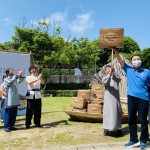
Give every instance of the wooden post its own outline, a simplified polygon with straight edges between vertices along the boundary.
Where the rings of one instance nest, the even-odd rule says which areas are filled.
[[[112,50],[112,58],[111,62],[112,64],[110,65],[114,66],[114,63],[113,58],[114,60],[113,55],[113,47]]]

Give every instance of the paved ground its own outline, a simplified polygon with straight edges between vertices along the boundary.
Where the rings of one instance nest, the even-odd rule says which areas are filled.
[[[51,148],[43,149],[41,150],[140,150],[140,147],[129,148],[125,148],[124,145],[124,143],[101,143],[97,144],[91,144],[83,145],[69,146],[70,147],[61,145],[59,147],[55,147],[54,145],[53,149],[51,146]],[[148,143],[148,150],[150,150],[150,143]]]

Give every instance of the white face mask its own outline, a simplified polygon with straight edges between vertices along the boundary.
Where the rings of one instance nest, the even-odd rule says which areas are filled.
[[[141,60],[135,60],[131,62],[133,63],[132,64],[135,69],[139,68],[139,66],[140,68],[142,63]]]

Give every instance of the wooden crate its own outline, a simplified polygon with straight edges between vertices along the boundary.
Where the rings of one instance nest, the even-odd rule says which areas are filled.
[[[93,98],[103,99],[104,97],[104,92],[102,91],[103,92],[99,91],[101,92],[97,92],[97,94],[93,94]]]
[[[88,107],[87,112],[90,113],[99,113],[99,115],[102,111],[102,106],[98,104],[88,104]]]
[[[93,102],[91,103],[96,104],[101,104],[103,101],[103,99],[95,98],[93,98]]]
[[[100,84],[92,84],[92,86],[91,93],[94,94],[99,94],[103,95],[104,93],[104,86]]]
[[[86,108],[86,100],[84,98],[78,97],[72,97],[72,101],[71,105],[73,108],[84,109]]]
[[[85,102],[88,102],[90,101],[91,91],[92,90],[78,90],[77,95],[77,97],[83,98],[87,101]]]
[[[72,111],[79,112],[86,112],[88,110],[86,109],[81,109],[73,108]]]
[[[104,28],[100,29],[100,41],[99,46],[102,48],[114,48],[112,47],[122,48],[123,46],[123,39],[124,29],[122,28]]]

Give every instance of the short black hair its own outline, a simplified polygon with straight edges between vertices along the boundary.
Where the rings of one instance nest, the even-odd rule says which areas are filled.
[[[105,69],[108,67],[112,68],[111,67],[111,65],[107,65],[106,64]]]
[[[31,66],[30,65],[29,70],[30,74],[32,69],[37,69],[36,66]]]
[[[7,75],[3,75],[2,79],[5,80],[3,79],[7,78]]]
[[[6,75],[8,76],[10,70],[14,70],[12,68],[8,68],[6,71]]]
[[[131,56],[131,60],[132,62],[132,58],[135,56],[139,56],[141,59],[141,56],[137,54],[138,55],[135,54]]]

